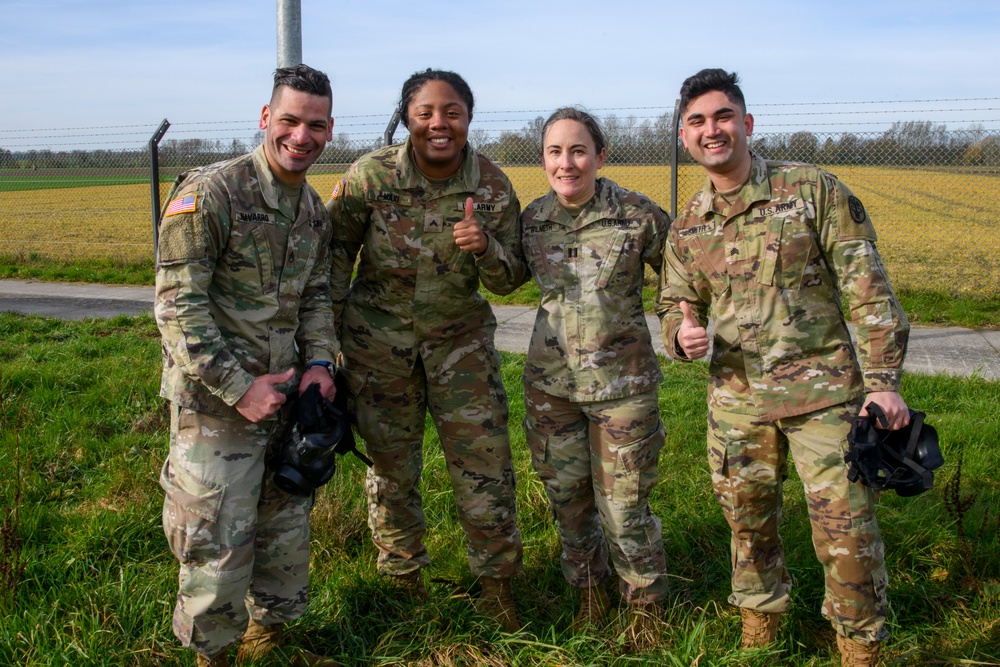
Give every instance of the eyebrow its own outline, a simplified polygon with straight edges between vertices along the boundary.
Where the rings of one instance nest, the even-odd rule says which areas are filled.
[[[712,114],[713,116],[717,116],[723,113],[735,113],[735,109],[730,107],[722,107],[715,110]],[[707,115],[700,113],[693,113],[688,116],[684,119],[687,120],[704,119]]]
[[[454,107],[465,108],[465,104],[461,102],[455,101],[445,103],[444,107],[449,108]],[[432,108],[436,105],[429,103],[421,103],[416,105],[416,109],[425,108]]]

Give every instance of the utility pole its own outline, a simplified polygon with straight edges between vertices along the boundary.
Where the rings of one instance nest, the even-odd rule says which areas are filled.
[[[278,68],[295,66],[302,63],[301,10],[301,0],[277,0],[277,64]]]

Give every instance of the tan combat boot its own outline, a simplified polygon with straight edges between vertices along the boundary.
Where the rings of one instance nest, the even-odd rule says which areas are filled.
[[[429,598],[427,590],[425,586],[421,568],[410,572],[399,575],[392,575],[391,578],[394,585],[397,589],[417,600],[425,603]]]
[[[580,607],[570,627],[572,631],[579,632],[589,625],[600,627],[605,619],[611,607],[610,600],[602,585],[598,584],[591,587],[580,588]]]
[[[880,644],[876,643],[869,645],[865,645],[847,638],[843,637],[838,634],[837,639],[838,647],[841,653],[841,663],[842,667],[874,667],[879,664],[880,650]]]
[[[283,624],[262,625],[251,619],[237,652],[237,666],[248,665],[263,658],[281,645],[283,632]],[[290,665],[313,667],[339,667],[339,664],[331,659],[316,655],[303,649],[295,648],[290,651],[292,655]],[[221,667],[229,667],[227,663]]]
[[[766,647],[775,641],[781,616],[780,612],[762,612],[745,608],[740,608],[742,620],[742,648],[746,649]]]
[[[230,667],[230,664],[227,651],[224,651],[219,654],[211,658],[206,657],[200,654],[197,654],[196,661],[197,667]]]
[[[251,619],[247,629],[238,648],[237,657],[237,664],[241,665],[261,658],[272,651],[280,645],[283,628],[283,624],[262,625]]]
[[[512,633],[519,631],[522,627],[516,611],[516,607],[514,603],[512,586],[510,578],[502,577],[482,577],[480,580],[482,591],[475,605],[481,614],[490,616],[496,620],[505,632]]]

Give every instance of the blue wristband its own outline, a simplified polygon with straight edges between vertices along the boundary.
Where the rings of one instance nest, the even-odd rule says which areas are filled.
[[[323,367],[332,373],[334,370],[333,364],[328,361],[314,361],[307,364],[306,369],[307,370],[314,366],[318,365]]]

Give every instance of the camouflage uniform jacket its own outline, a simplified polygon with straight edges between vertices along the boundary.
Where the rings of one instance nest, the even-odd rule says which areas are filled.
[[[346,365],[358,364],[401,377],[410,376],[419,356],[430,375],[448,368],[457,360],[483,346],[492,349],[496,321],[490,305],[478,292],[480,281],[493,292],[504,295],[517,287],[527,271],[521,260],[518,221],[520,206],[510,182],[499,168],[468,146],[460,172],[442,182],[429,181],[416,167],[408,141],[367,154],[350,167],[327,205],[332,217],[333,235],[331,279],[333,300]],[[452,227],[465,218],[465,201],[473,197],[476,217],[488,239],[488,247],[479,258],[456,247]],[[353,285],[350,278],[360,250],[360,260]]]
[[[250,154],[183,173],[173,185],[166,201],[173,203],[190,196],[177,214],[167,208],[160,224],[154,313],[162,336],[163,366],[160,395],[187,408],[228,417],[239,416],[234,406],[257,377],[316,361],[333,361],[339,349],[334,330],[329,288],[329,219],[318,194],[304,182],[297,215],[269,168],[262,146]]]
[[[591,202],[575,217],[564,209],[552,191],[528,205],[521,217],[523,250],[542,295],[524,369],[524,382],[544,392],[576,401],[604,401],[655,390],[663,378],[643,310],[642,290],[645,263],[659,270],[662,260],[662,249],[670,223],[669,216],[646,196],[625,189],[602,177]]]
[[[898,391],[910,326],[891,287],[875,245],[876,233],[862,203],[835,177],[811,165],[769,162],[753,154],[750,179],[730,202],[716,193],[710,180],[693,196],[671,228],[665,252],[661,293],[657,308],[667,352],[676,359],[685,359],[675,339],[682,319],[679,302],[686,299],[703,326],[708,305],[715,325],[708,404],[738,413],[756,415],[767,421],[802,414],[862,397],[863,392]],[[852,344],[841,306],[843,295],[857,332],[857,348]]]

